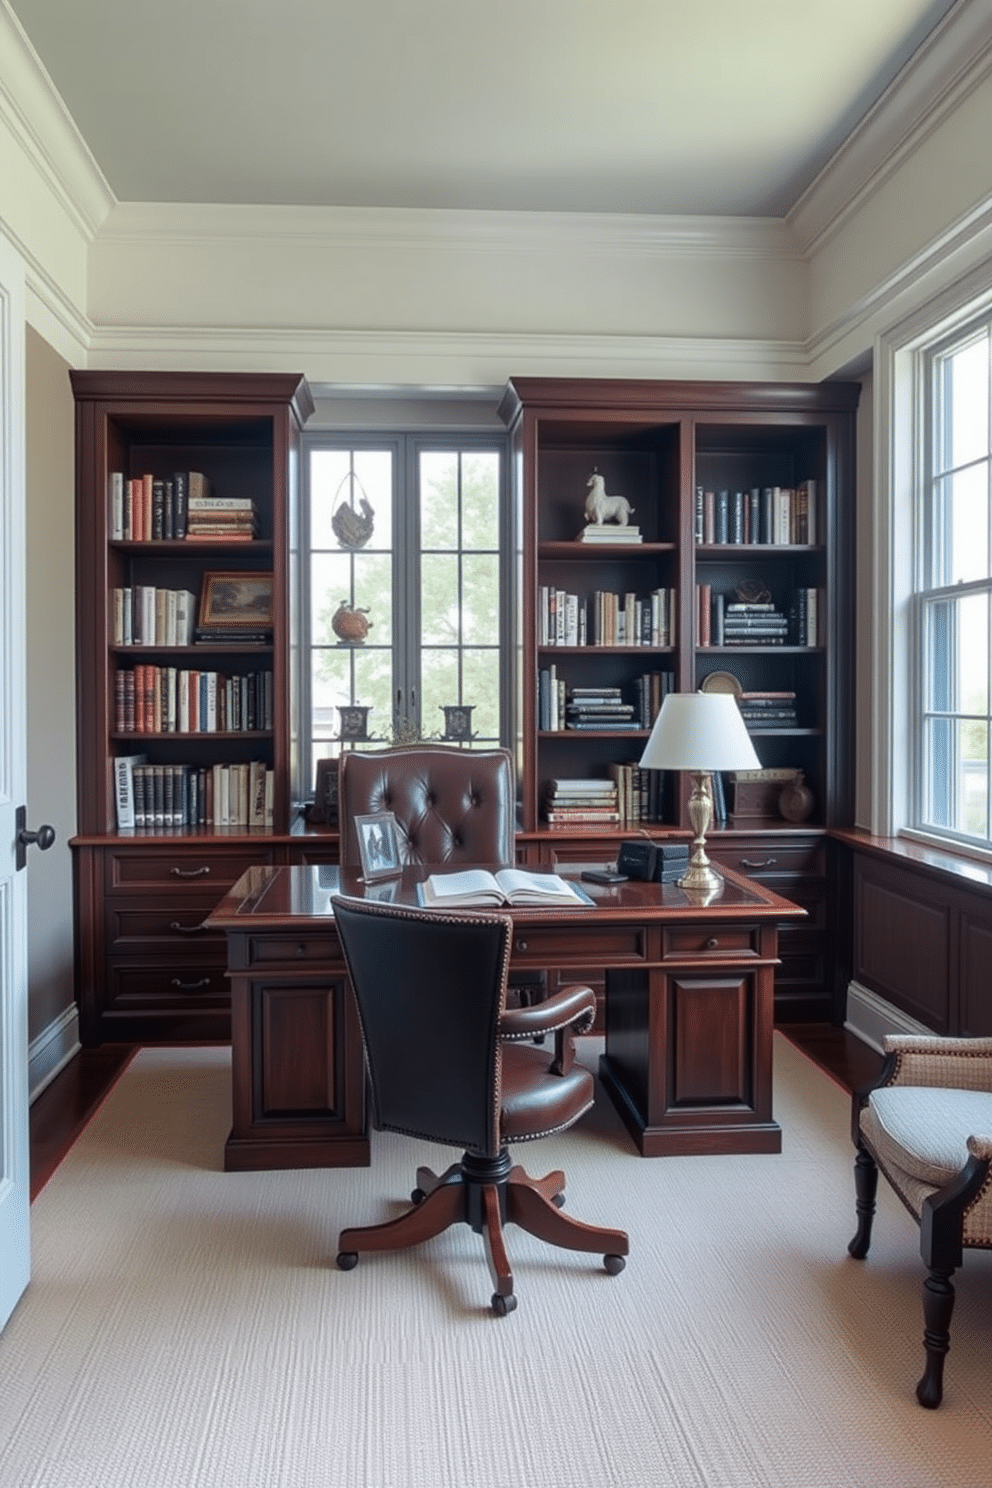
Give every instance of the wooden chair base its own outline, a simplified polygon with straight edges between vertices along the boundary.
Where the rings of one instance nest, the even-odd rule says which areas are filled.
[[[392,1221],[377,1225],[344,1229],[340,1234],[337,1264],[343,1270],[353,1269],[361,1252],[403,1249],[420,1244],[457,1223],[467,1223],[483,1237],[494,1290],[490,1304],[497,1315],[505,1315],[516,1307],[512,1273],[502,1234],[507,1223],[515,1223],[551,1245],[570,1250],[603,1254],[605,1270],[614,1275],[623,1269],[630,1242],[625,1231],[586,1224],[563,1213],[565,1175],[559,1169],[540,1179],[532,1179],[520,1165],[512,1165],[505,1151],[496,1159],[488,1159],[469,1153],[439,1176],[425,1166],[417,1169],[417,1185],[412,1194],[414,1207]]]

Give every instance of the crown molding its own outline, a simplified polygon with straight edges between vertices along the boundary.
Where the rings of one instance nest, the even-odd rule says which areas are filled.
[[[116,201],[112,191],[7,0],[0,0],[0,56],[4,57],[0,75],[0,124],[9,131],[22,151],[83,236],[91,239]]]
[[[140,327],[94,327],[86,363],[89,368],[298,371],[302,366],[312,383],[372,387],[429,387],[502,386],[510,375],[725,379],[802,381],[808,376],[804,347],[786,341],[577,335],[409,332],[343,332],[332,330]]]
[[[71,301],[47,273],[29,255],[23,255],[25,263],[26,320],[66,362],[73,366],[84,366],[93,337],[93,323]]]
[[[102,244],[174,243],[191,246],[237,242],[300,244],[331,248],[403,251],[414,249],[475,248],[484,251],[561,254],[622,252],[626,256],[800,259],[801,253],[792,228],[780,218],[658,217],[645,215],[513,212],[385,208],[291,207],[116,202],[99,229]]]
[[[847,306],[844,313],[809,339],[805,346],[806,360],[817,376],[825,376],[851,358],[853,342],[857,351],[871,346],[876,335],[883,334],[917,308],[932,301],[980,265],[992,261],[992,197],[970,210],[864,295]]]
[[[987,0],[959,0],[914,54],[785,217],[805,255],[810,258],[834,236],[870,197],[877,193],[899,167],[992,72],[992,9]]]

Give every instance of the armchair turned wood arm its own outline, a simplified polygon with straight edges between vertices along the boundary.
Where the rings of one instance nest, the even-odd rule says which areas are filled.
[[[555,1050],[550,1072],[563,1075],[570,1071],[574,1062],[574,1036],[589,1032],[594,1024],[596,1011],[595,992],[588,986],[575,984],[563,988],[542,1002],[526,1007],[505,1009],[500,1018],[499,1037],[505,1041],[532,1041],[547,1033],[555,1033]]]

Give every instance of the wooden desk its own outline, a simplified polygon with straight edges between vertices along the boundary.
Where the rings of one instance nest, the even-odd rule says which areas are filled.
[[[779,922],[802,917],[806,911],[740,875],[727,871],[722,895],[708,904],[673,885],[629,883],[614,887],[583,884],[596,903],[571,909],[514,910],[513,968],[558,969],[577,982],[592,967],[607,967],[605,1051],[600,1076],[642,1155],[778,1152],[782,1136],[772,1114],[773,983]],[[226,932],[232,995],[233,1127],[224,1152],[227,1170],[368,1164],[369,1154],[362,1048],[355,1009],[329,903],[334,891],[417,902],[415,884],[426,870],[405,870],[403,879],[365,886],[355,872],[324,865],[249,869],[210,915],[208,925]]]

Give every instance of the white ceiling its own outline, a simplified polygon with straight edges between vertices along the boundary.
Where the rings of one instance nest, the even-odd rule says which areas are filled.
[[[134,201],[781,216],[787,212],[953,0],[487,0],[12,0],[12,7],[118,200]]]

